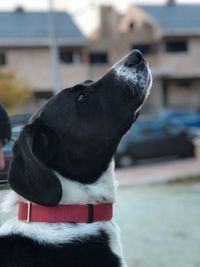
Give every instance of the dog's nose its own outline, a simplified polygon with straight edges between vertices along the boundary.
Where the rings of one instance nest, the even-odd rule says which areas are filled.
[[[129,67],[136,65],[138,65],[142,60],[143,62],[143,58],[142,53],[138,50],[134,50],[129,56],[127,60],[126,65]]]

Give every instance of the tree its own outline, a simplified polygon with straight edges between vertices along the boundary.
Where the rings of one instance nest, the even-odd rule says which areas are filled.
[[[9,72],[10,73],[1,72],[0,75],[0,103],[2,103],[7,109],[11,111],[12,110],[16,107],[22,104],[31,96],[31,92],[30,88],[17,79],[16,78],[13,73]]]

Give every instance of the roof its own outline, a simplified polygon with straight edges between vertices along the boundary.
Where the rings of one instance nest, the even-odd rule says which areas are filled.
[[[9,46],[20,46],[24,45],[31,46],[39,45],[44,46],[49,45],[49,32],[48,28],[49,18],[49,12],[26,12],[24,11],[4,12],[0,11],[0,46],[4,45]],[[63,45],[81,45],[86,44],[86,39],[80,30],[69,15],[64,12],[54,12],[55,24],[55,28],[57,40],[58,44]]]
[[[160,25],[163,31],[164,35],[200,35],[200,5],[191,4],[183,5],[176,4],[174,5],[140,5],[139,7],[143,9],[143,10],[154,18]]]

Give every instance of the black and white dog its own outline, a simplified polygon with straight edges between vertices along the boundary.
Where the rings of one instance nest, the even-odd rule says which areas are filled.
[[[151,75],[148,65],[139,51],[135,50],[115,65],[100,79],[95,82],[89,81],[62,91],[54,97],[38,112],[33,116],[23,130],[14,146],[13,152],[14,156],[9,173],[9,183],[12,190],[8,195],[1,207],[1,214],[8,213],[7,218],[0,228],[0,267],[123,267],[127,266],[123,257],[118,227],[109,219],[104,219],[104,203],[115,203],[116,181],[115,183],[113,156],[120,140],[137,118],[142,104],[149,94],[152,81]],[[67,222],[61,220],[56,222],[30,221],[30,209],[40,207],[49,211],[62,206],[70,205],[72,209],[78,205],[88,206],[88,216],[91,223],[71,221]],[[19,203],[25,203],[28,199],[27,209],[28,223],[17,218]],[[93,222],[95,209],[99,204],[102,208],[101,213],[102,218]],[[40,213],[41,218],[46,216]]]

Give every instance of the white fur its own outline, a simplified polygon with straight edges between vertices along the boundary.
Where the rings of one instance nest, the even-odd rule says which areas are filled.
[[[138,85],[142,88],[143,88],[143,92],[140,92],[145,94],[147,97],[150,91],[152,81],[152,77],[151,72],[147,63],[147,72],[142,71],[144,70],[138,71],[138,69],[132,67],[132,68],[125,66],[123,65],[125,64],[118,64],[114,69],[118,78],[118,79],[122,79],[126,81],[129,81],[135,85],[135,86]]]
[[[96,182],[92,184],[86,185],[83,184],[75,181],[72,181],[63,177],[59,174],[55,172],[55,173],[59,179],[62,185],[63,194],[62,196],[61,203],[78,204],[82,204],[109,203],[113,203],[115,202],[117,183],[114,172],[114,161],[112,161],[109,166],[108,168]]]
[[[52,224],[48,223],[35,223],[37,222],[27,223],[18,220],[17,215],[18,203],[22,198],[14,192],[12,190],[7,196],[5,200],[1,205],[1,212],[12,218],[6,221],[0,228],[0,236],[3,236],[13,234],[19,234],[26,236],[43,244],[47,243],[60,246],[58,245],[65,243],[70,243],[76,240],[82,240],[90,236],[98,235],[100,230],[104,230],[109,236],[111,250],[121,258],[121,267],[126,267],[121,246],[119,231],[119,229],[112,221],[104,222],[97,222],[89,224],[85,223],[78,224],[60,223],[56,223]],[[109,166],[109,167],[95,183],[88,185],[84,185],[80,183],[67,179],[56,173],[62,184],[63,195],[60,203],[77,204],[98,203],[100,202],[111,203],[115,202],[115,195],[117,184],[114,174],[114,162],[112,161]]]
[[[151,71],[149,67],[149,65],[147,62],[147,68],[149,76],[150,81],[148,87],[146,91],[145,100],[147,99],[150,93],[151,88],[153,83],[153,80]]]
[[[144,96],[144,100],[146,100],[150,92],[150,90],[152,86],[152,75],[148,64],[146,61],[146,71],[144,70],[138,70],[137,65],[134,69],[134,67],[129,67],[124,64],[127,57],[125,57],[125,58],[121,60],[116,64],[114,65],[113,70],[114,70],[116,75],[119,80],[123,80],[127,82],[127,81],[131,84],[133,85],[135,90],[138,90],[138,93],[141,98]],[[138,108],[140,109],[142,106],[142,105]],[[137,85],[139,85],[139,89],[138,87]],[[141,89],[142,87],[142,91]]]

